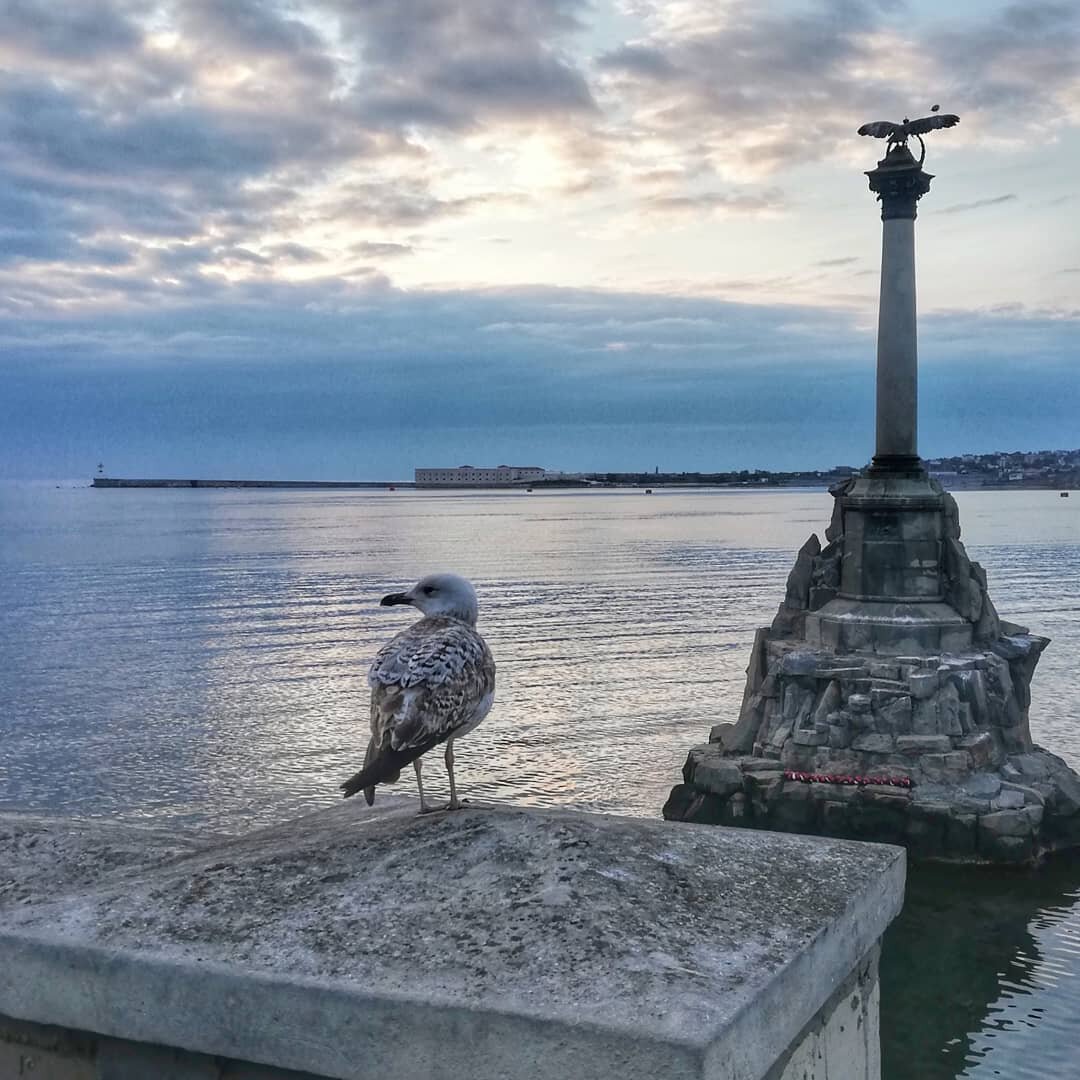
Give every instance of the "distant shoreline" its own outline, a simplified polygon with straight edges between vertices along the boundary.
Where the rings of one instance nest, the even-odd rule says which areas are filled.
[[[126,478],[94,477],[91,486],[96,489],[164,489],[179,490],[202,489],[354,490],[489,491],[572,490],[671,490],[718,489],[742,491],[811,488],[826,490],[837,478],[803,477],[796,479],[778,477],[751,481],[726,481],[679,480],[662,477],[650,480],[603,481],[595,480],[548,480],[511,484],[418,484],[412,481],[322,481],[189,479],[175,478]],[[1070,490],[1069,485],[1020,481],[954,485],[942,479],[943,486],[949,491],[988,491],[1029,490],[1062,491]]]

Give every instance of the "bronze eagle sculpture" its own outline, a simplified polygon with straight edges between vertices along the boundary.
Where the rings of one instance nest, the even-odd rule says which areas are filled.
[[[959,116],[955,114],[938,114],[939,105],[933,105],[931,111],[934,115],[911,120],[905,117],[902,123],[883,121],[870,122],[861,126],[858,130],[859,135],[888,139],[886,153],[894,146],[905,146],[909,138],[913,136],[918,140],[922,151],[919,161],[920,166],[925,156],[925,146],[921,136],[933,130],[955,126],[959,121]]]

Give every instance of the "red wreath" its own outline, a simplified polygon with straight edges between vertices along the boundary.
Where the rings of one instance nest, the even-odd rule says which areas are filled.
[[[870,785],[891,786],[903,788],[909,788],[913,786],[910,778],[904,777],[874,776],[863,776],[836,774],[819,774],[785,770],[783,775],[786,780],[797,781],[807,783],[821,783],[839,785],[852,785],[861,786]]]

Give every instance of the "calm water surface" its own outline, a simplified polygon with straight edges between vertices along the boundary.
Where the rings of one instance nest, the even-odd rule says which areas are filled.
[[[458,773],[464,792],[478,798],[656,816],[690,746],[714,723],[736,716],[753,629],[772,618],[797,546],[827,523],[832,500],[823,492],[582,492],[488,493],[42,490],[0,492],[0,808],[240,830],[336,802],[336,784],[358,767],[366,740],[366,667],[378,647],[412,614],[378,607],[378,598],[435,569],[454,569],[475,581],[481,596],[481,627],[498,661],[498,693],[494,713],[458,748]],[[1080,863],[1069,859],[1038,876],[913,872],[906,911],[889,934],[883,966],[885,1049],[888,1078],[1079,1077]],[[1032,730],[1039,743],[1080,765],[1080,498],[1059,499],[1056,492],[959,493],[968,550],[987,567],[996,604],[1004,615],[1052,638],[1033,687]],[[444,779],[440,762],[424,773],[437,797]]]

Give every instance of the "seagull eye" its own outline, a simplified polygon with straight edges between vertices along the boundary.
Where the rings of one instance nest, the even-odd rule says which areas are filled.
[[[424,594],[429,596],[434,594],[435,588],[431,586],[426,586],[422,590]]]

